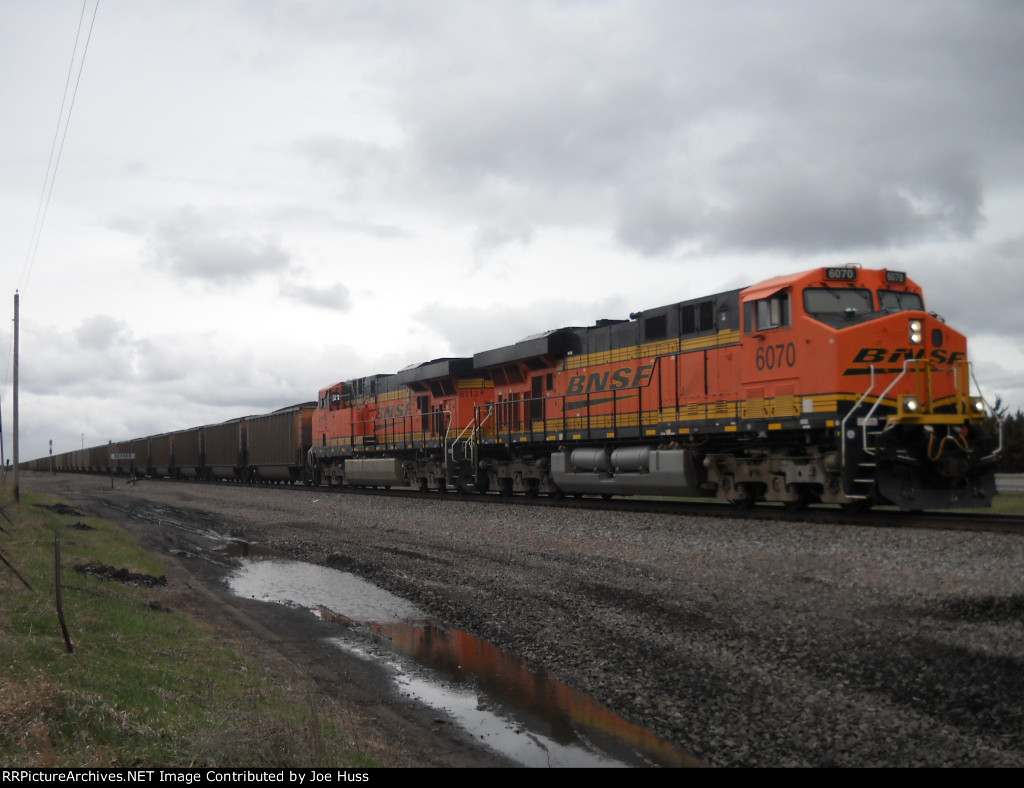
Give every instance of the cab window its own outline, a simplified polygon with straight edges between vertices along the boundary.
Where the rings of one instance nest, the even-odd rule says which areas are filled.
[[[924,307],[922,298],[918,293],[899,291],[882,290],[878,293],[881,310],[891,312],[908,311],[912,310],[917,311],[923,311]]]
[[[785,327],[791,325],[790,294],[786,292],[780,292],[759,300],[746,302],[744,306],[746,331],[750,334],[754,329],[759,331]]]

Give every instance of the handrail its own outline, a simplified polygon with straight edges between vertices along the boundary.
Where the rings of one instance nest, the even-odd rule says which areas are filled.
[[[448,417],[444,421],[446,422],[445,429],[444,446],[447,447],[448,443],[448,437],[451,431],[452,427],[451,411],[449,410],[440,409],[431,413],[441,414],[444,417]]]
[[[474,438],[476,433],[484,427],[484,426],[491,418],[494,414],[495,406],[493,403],[486,406],[487,414],[483,420],[477,423],[479,410],[478,408],[474,418]]]
[[[1005,418],[1000,419],[994,408],[988,402],[982,393],[975,374],[973,362],[969,362],[968,367],[970,377],[974,382],[975,388],[985,408],[995,419],[998,426],[998,446],[994,451],[982,459],[982,463],[996,458],[1001,455],[1004,447],[1004,432]]]
[[[456,460],[455,455],[455,446],[461,441],[466,444],[470,444],[476,432],[476,418],[474,413],[474,418],[472,422],[464,426],[457,436],[453,439],[449,445],[446,433],[445,445],[446,453],[453,464]],[[469,430],[469,436],[464,438],[467,432]]]
[[[863,447],[866,453],[874,455],[874,450],[869,448],[867,444],[867,427],[870,420],[878,407],[892,388],[907,374],[909,363],[915,363],[920,359],[905,358],[903,364],[903,368],[900,372],[881,393],[876,399],[864,420],[864,424],[862,425]],[[890,426],[888,423],[886,429]]]
[[[870,383],[868,388],[861,396],[843,419],[840,425],[841,437],[841,467],[846,468],[846,448],[847,444],[846,427],[846,422],[856,411],[873,390],[875,385],[875,367],[872,363],[870,366]]]

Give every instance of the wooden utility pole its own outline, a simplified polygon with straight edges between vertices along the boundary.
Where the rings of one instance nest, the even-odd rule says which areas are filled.
[[[20,501],[19,450],[19,295],[17,290],[14,297],[14,337],[13,360],[13,472],[13,494],[15,503]]]

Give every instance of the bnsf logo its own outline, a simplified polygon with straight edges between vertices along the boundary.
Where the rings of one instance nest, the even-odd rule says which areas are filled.
[[[927,351],[923,348],[918,349],[898,348],[893,351],[883,348],[862,348],[853,359],[853,363],[898,363],[905,360],[920,360],[924,358]],[[966,359],[966,353],[959,351],[948,352],[943,349],[932,349],[927,357],[933,362],[939,364],[952,364]]]
[[[411,415],[412,409],[412,405],[409,401],[404,403],[400,403],[382,406],[378,408],[376,416],[383,419],[400,418]]]
[[[654,365],[649,364],[636,367],[623,367],[613,370],[575,375],[569,379],[567,394],[573,395],[597,392],[610,391],[646,386],[650,381]]]

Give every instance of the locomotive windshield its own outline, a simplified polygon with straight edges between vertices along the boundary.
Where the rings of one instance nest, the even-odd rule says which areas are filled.
[[[919,294],[911,292],[880,290],[879,295],[880,307],[882,311],[894,312],[914,310],[920,311],[924,310],[923,300]]]
[[[874,311],[872,294],[870,290],[858,288],[841,288],[823,287],[804,289],[804,308],[807,314],[819,319],[833,317],[839,317],[843,319],[852,319],[869,314]]]
[[[824,323],[839,328],[877,318],[887,314],[904,311],[921,311],[925,308],[920,294],[913,292],[890,290],[878,290],[878,308],[876,310],[873,291],[865,288],[843,287],[826,286],[806,288],[803,292],[804,310],[810,316]]]

